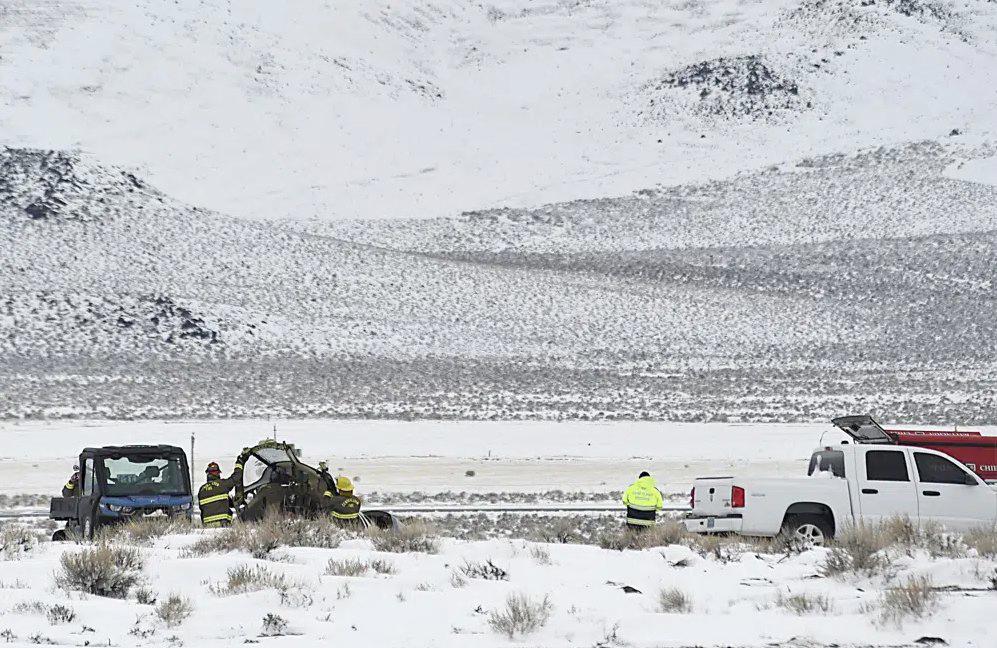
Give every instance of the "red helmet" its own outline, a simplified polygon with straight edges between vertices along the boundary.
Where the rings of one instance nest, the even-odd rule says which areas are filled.
[[[207,466],[205,471],[207,475],[220,474],[221,472],[220,467],[216,462],[212,461]]]

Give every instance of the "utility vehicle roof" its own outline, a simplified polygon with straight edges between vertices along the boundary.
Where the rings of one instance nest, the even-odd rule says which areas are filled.
[[[179,447],[170,445],[127,445],[123,446],[90,447],[84,448],[81,454],[85,455],[105,457],[136,456],[147,456],[151,457],[162,456],[171,456],[182,455],[186,457],[183,449]]]

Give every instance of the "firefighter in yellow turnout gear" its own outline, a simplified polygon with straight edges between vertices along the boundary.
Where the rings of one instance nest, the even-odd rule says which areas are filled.
[[[656,486],[655,481],[648,472],[642,472],[636,481],[628,487],[624,493],[622,501],[626,506],[627,517],[626,522],[628,529],[638,530],[650,527],[655,525],[657,512],[663,508],[663,498]]]
[[[361,504],[360,499],[354,495],[354,486],[350,479],[344,476],[336,478],[336,494],[329,490],[324,493],[331,517],[338,522],[349,524],[356,523],[359,519]]]
[[[207,528],[229,526],[233,520],[232,503],[229,493],[242,479],[243,465],[247,457],[243,454],[238,457],[232,474],[227,478],[222,479],[220,468],[216,462],[210,462],[206,468],[207,482],[198,490],[198,500],[202,524]]]

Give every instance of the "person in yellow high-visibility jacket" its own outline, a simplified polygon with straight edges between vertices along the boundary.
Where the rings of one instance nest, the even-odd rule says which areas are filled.
[[[646,472],[641,472],[637,480],[626,489],[621,501],[626,505],[626,523],[628,529],[637,530],[644,529],[655,525],[657,512],[663,508],[663,499],[654,479]]]

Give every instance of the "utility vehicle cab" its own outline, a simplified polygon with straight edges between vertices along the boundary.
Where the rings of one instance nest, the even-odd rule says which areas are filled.
[[[64,540],[71,533],[89,540],[99,526],[126,521],[134,518],[154,515],[191,517],[192,511],[191,479],[186,455],[181,448],[167,445],[147,446],[134,445],[84,449],[79,457],[80,481],[78,496],[52,498],[49,518],[66,521],[66,528],[55,533],[52,540]]]

